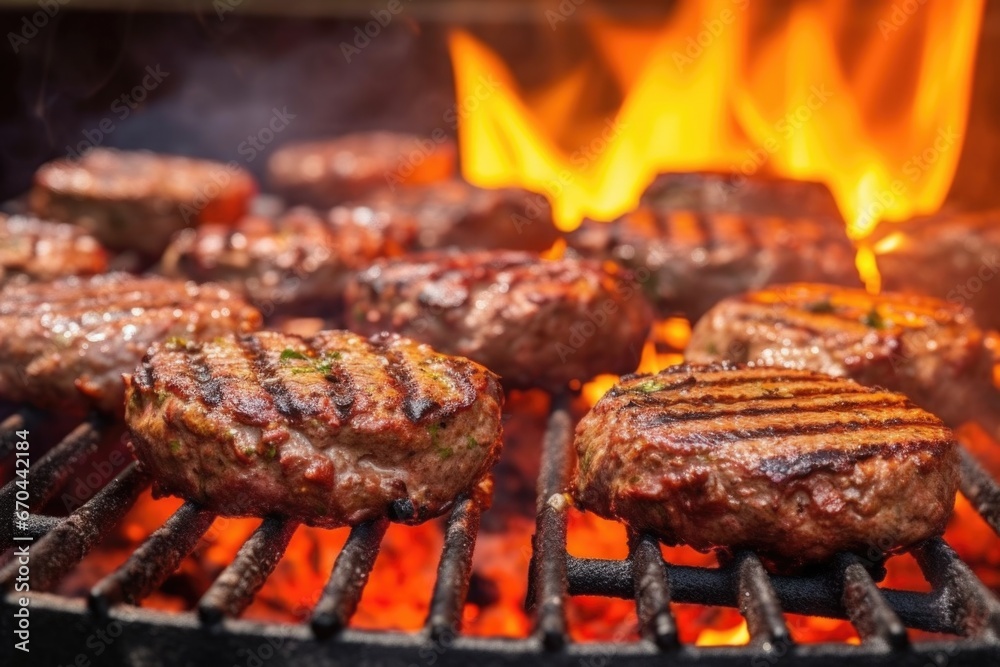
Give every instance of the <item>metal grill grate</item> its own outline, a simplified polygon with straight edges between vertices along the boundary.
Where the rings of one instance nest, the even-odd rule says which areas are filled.
[[[824,572],[805,577],[769,575],[753,553],[741,553],[718,570],[665,563],[655,537],[629,534],[629,558],[621,561],[579,558],[567,554],[567,488],[572,462],[572,427],[568,395],[556,399],[544,438],[528,603],[536,612],[535,635],[523,641],[462,637],[460,628],[482,508],[474,498],[460,498],[448,518],[443,549],[424,630],[416,634],[351,630],[349,625],[376,559],[389,522],[376,520],[353,528],[307,624],[293,625],[255,623],[238,619],[279,561],[299,524],[282,518],[265,518],[200,600],[195,613],[172,614],[136,608],[192,553],[216,515],[186,502],[116,570],[93,586],[86,604],[39,592],[31,602],[36,624],[66,639],[41,648],[45,656],[61,662],[75,653],[73,631],[83,643],[88,627],[115,620],[131,631],[132,640],[119,642],[120,659],[170,665],[179,660],[207,664],[228,660],[255,642],[268,641],[283,664],[355,664],[361,658],[387,664],[465,665],[474,660],[486,664],[580,664],[581,659],[601,660],[601,664],[658,664],[668,656],[673,664],[747,664],[748,657],[801,665],[835,665],[848,658],[862,665],[932,664],[945,655],[950,665],[1000,664],[1000,603],[941,539],[930,540],[912,552],[933,589],[930,593],[882,589],[859,558],[843,554]],[[114,527],[150,483],[133,463],[64,520],[32,513],[27,532],[39,538],[32,546],[32,589],[50,592]],[[642,638],[640,642],[576,644],[568,639],[566,601],[576,594],[634,599]],[[737,607],[746,619],[752,640],[748,647],[698,648],[680,644],[671,602]],[[31,510],[36,513],[63,485],[73,465],[92,454],[107,424],[91,419],[75,429],[30,468]],[[793,643],[783,613],[850,619],[862,640],[862,645]],[[969,455],[963,457],[963,492],[993,528],[998,529],[1000,489]],[[954,634],[958,639],[910,644],[907,628]],[[13,561],[0,570],[0,584],[8,590],[17,572]],[[14,483],[0,490],[3,505],[13,508]],[[26,416],[13,416],[2,424],[4,431],[20,428]],[[0,545],[5,552],[13,543],[12,527],[6,525]],[[3,631],[7,631],[13,601],[4,599]]]

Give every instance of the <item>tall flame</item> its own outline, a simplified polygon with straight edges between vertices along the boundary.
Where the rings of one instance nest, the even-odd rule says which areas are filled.
[[[458,129],[464,177],[484,187],[520,186],[546,193],[553,200],[557,225],[572,230],[584,216],[608,220],[633,208],[646,185],[659,171],[719,169],[823,181],[832,189],[854,239],[866,236],[882,218],[896,220],[936,210],[947,195],[957,164],[967,119],[973,68],[984,1],[905,3],[884,0],[864,6],[830,0],[794,3],[762,37],[759,12],[746,0],[680,2],[664,26],[628,29],[605,19],[582,19],[602,71],[624,91],[616,112],[598,122],[577,116],[595,93],[587,78],[594,68],[581,65],[543,91],[526,95],[500,57],[465,32],[455,31],[449,36],[459,101],[470,98],[489,80],[490,94],[465,110]],[[584,129],[584,140],[566,148],[567,128]],[[859,34],[857,12],[865,13]]]

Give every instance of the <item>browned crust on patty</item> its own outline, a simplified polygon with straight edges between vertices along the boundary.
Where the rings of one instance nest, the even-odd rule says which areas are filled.
[[[225,163],[150,152],[95,148],[76,160],[60,159],[42,165],[36,173],[29,199],[32,210],[41,217],[78,224],[111,249],[134,250],[148,256],[159,256],[174,233],[184,228],[204,223],[231,223],[245,215],[257,188],[252,176],[233,162]]]
[[[952,427],[977,416],[977,412],[995,410],[1000,403],[992,386],[992,356],[986,347],[984,332],[974,325],[969,312],[954,304],[924,296],[887,292],[874,296],[862,290],[819,284],[795,283],[744,294],[721,301],[695,325],[685,355],[691,364],[729,360],[750,365],[808,369],[904,393],[916,404],[934,413]],[[983,403],[992,393],[993,407]]]
[[[15,215],[11,216],[0,214],[0,284],[14,280],[45,281],[71,275],[92,275],[102,273],[107,269],[107,253],[96,239],[77,226],[43,220],[32,216]]]
[[[544,260],[533,254],[513,251],[480,251],[463,253],[429,252],[379,262],[357,276],[346,293],[353,327],[365,334],[387,329],[418,339],[446,352],[469,357],[499,373],[506,387],[539,387],[551,390],[563,389],[571,380],[586,381],[601,373],[620,373],[635,370],[651,321],[651,312],[640,287],[632,282],[630,274],[616,266],[580,259]]]
[[[652,375],[627,376],[604,396],[576,428],[576,448],[579,460],[574,492],[582,507],[657,535],[669,543],[686,543],[698,549],[753,549],[781,569],[827,559],[839,551],[897,551],[942,531],[953,506],[958,478],[958,453],[952,433],[936,418],[913,405],[903,396],[808,371],[712,365],[683,365]]]
[[[324,331],[308,339],[269,331],[189,345],[156,344],[130,379],[126,415],[133,437],[133,449],[143,468],[152,473],[157,493],[179,495],[218,512],[233,515],[282,515],[326,527],[357,523],[385,516],[413,523],[444,513],[459,495],[472,492],[482,483],[499,454],[503,397],[496,376],[469,360],[439,354],[427,346],[390,334],[366,338],[344,331]]]
[[[69,278],[47,283],[5,286],[0,295],[0,396],[8,400],[77,413],[93,408],[112,413],[122,412],[124,390],[121,375],[132,370],[153,342],[173,337],[195,339],[254,329],[260,325],[260,314],[232,292],[212,284],[200,285],[159,278],[140,278],[126,274],[116,273],[88,278]]]

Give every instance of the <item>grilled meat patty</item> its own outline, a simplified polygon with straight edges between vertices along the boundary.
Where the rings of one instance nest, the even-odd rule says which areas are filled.
[[[652,318],[643,294],[627,272],[613,266],[609,271],[596,262],[571,259],[545,261],[532,254],[512,251],[477,251],[459,254],[430,252],[379,262],[358,275],[347,291],[347,310],[352,318],[352,327],[366,334],[388,329],[425,342],[447,353],[466,356],[499,373],[506,387],[537,387],[559,391],[571,380],[587,381],[599,373],[620,373],[635,370]]]
[[[466,359],[443,355],[426,346],[389,333],[367,338],[344,331],[323,331],[308,339],[272,332],[227,337],[200,344],[156,344],[128,382],[126,419],[132,433],[133,450],[142,467],[153,475],[155,493],[179,495],[215,512],[232,515],[283,515],[322,527],[355,524],[383,516],[413,524],[441,514],[462,494],[472,492],[483,484],[500,451],[503,394],[493,373]]]
[[[916,407],[904,396],[811,371],[767,368],[748,369],[725,365],[678,365],[654,375],[628,375],[602,398],[577,426],[575,495],[580,504],[602,516],[622,520],[640,532],[652,532],[668,543],[685,543],[697,549],[753,549],[778,569],[792,569],[807,563],[826,560],[839,551],[892,553],[942,532],[953,505],[958,482],[958,451],[952,433],[934,416]]]
[[[1000,330],[1000,280],[995,279],[1000,271],[1000,209],[982,213],[959,215],[940,215],[900,224],[882,225],[873,238],[877,265],[882,278],[882,289],[922,294],[944,299],[954,304],[972,308],[975,319],[979,325],[992,330]]]
[[[704,171],[667,173],[659,174],[641,195],[641,203],[661,211],[676,210],[753,215],[775,215],[787,217],[831,218],[843,226],[843,220],[836,202],[829,189],[822,183],[754,174],[749,176],[734,172],[721,172]]]
[[[993,353],[986,347],[984,333],[972,323],[969,313],[955,305],[928,297],[891,293],[872,295],[863,290],[813,284],[780,286],[727,299],[716,306],[695,325],[686,353],[686,360],[694,364],[728,360],[754,365],[813,370],[904,393],[921,407],[934,413],[953,427],[974,417],[995,420],[994,414],[1000,414],[1000,397],[992,385]]]
[[[133,250],[149,257],[158,257],[174,233],[181,229],[205,222],[232,223],[244,215],[257,187],[250,174],[236,165],[142,151],[125,151],[97,148],[88,152],[78,160],[62,159],[49,162],[38,169],[29,199],[32,210],[41,217],[78,224],[111,249]]]
[[[46,281],[69,275],[92,275],[104,272],[107,268],[107,254],[98,241],[77,226],[41,220],[32,216],[6,216],[0,213],[0,284],[12,281]]]
[[[306,208],[293,209],[275,220],[259,217],[246,217],[234,226],[206,225],[180,233],[165,253],[160,267],[166,275],[238,286],[267,317],[275,313],[332,315],[340,313],[345,285],[353,273],[379,257],[400,255],[413,241],[416,228],[410,219],[401,219],[382,210],[359,206],[339,206],[321,214]]]
[[[326,207],[357,199],[377,189],[438,182],[452,177],[456,169],[456,147],[452,140],[442,136],[433,138],[407,134],[380,131],[357,133],[330,139],[287,144],[276,150],[268,161],[269,184],[290,203]]]
[[[724,297],[773,284],[798,281],[825,282],[849,286],[861,286],[854,265],[854,251],[841,222],[828,218],[793,218],[715,213],[704,214],[688,211],[665,211],[649,206],[641,207],[611,223],[587,221],[568,237],[569,246],[583,256],[615,260],[645,278],[644,286],[661,316],[679,313],[694,321]]]
[[[172,337],[195,338],[220,336],[233,331],[249,331],[260,325],[260,314],[231,292],[216,285],[201,285],[157,278],[138,278],[127,274],[116,273],[88,278],[67,278],[48,283],[7,286],[0,291],[0,397],[45,408],[79,413],[91,408],[122,413],[124,386],[120,375],[132,371],[152,342]]]
[[[358,202],[383,207],[394,208],[402,218],[414,218],[419,229],[415,246],[420,249],[438,249],[446,247],[509,249],[540,252],[549,248],[561,236],[553,221],[551,206],[545,196],[518,188],[484,189],[455,178],[424,186],[380,190],[369,195]]]

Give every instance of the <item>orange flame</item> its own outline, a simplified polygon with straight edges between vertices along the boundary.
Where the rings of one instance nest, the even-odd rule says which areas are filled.
[[[549,194],[559,228],[570,231],[586,216],[607,220],[634,208],[643,189],[657,173],[668,170],[724,169],[749,175],[759,171],[793,178],[822,180],[830,187],[848,223],[851,238],[864,238],[881,219],[897,220],[936,210],[944,200],[956,169],[967,119],[973,67],[984,4],[982,0],[959,3],[931,2],[914,6],[887,0],[866,4],[860,21],[858,5],[828,0],[790,4],[785,14],[771,6],[759,8],[745,0],[682,1],[664,25],[650,28],[623,27],[605,19],[581,19],[598,62],[585,62],[543,91],[526,96],[503,61],[468,34],[457,30],[449,36],[459,101],[471,97],[489,80],[490,91],[460,119],[459,134],[463,173],[468,180],[484,187],[521,186]],[[578,118],[595,88],[588,77],[596,68],[624,90],[614,116],[602,119]],[[859,259],[860,269],[871,275],[870,261]],[[566,148],[566,136],[587,137]]]

